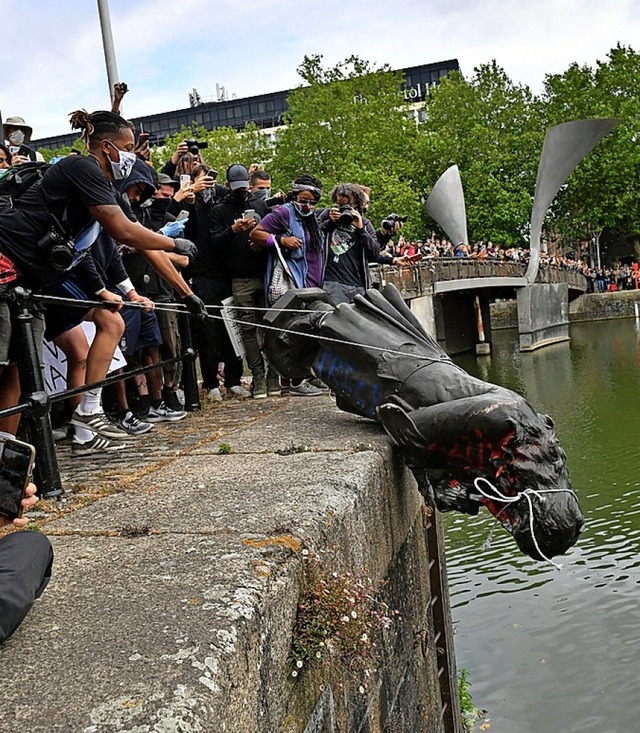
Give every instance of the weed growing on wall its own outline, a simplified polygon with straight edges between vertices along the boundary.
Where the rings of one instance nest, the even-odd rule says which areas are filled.
[[[364,694],[380,663],[379,644],[381,634],[400,618],[399,613],[380,600],[382,588],[376,587],[372,579],[363,572],[338,571],[335,552],[315,553],[303,548],[303,582],[293,634],[291,653],[291,675],[295,678],[311,665],[320,665],[330,674],[358,685],[359,691]]]

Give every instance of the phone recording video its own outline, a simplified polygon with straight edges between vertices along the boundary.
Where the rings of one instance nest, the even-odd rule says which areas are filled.
[[[33,446],[27,443],[13,439],[5,441],[1,448],[0,461],[0,514],[10,520],[18,518],[22,515],[21,501],[24,497],[24,493],[31,479],[35,460],[35,450]]]

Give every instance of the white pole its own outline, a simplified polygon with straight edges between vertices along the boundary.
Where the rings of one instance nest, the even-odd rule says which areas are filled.
[[[634,306],[635,316],[636,320],[640,318],[640,309],[638,301],[634,302]]]
[[[111,24],[108,4],[108,0],[97,0],[103,44],[109,89],[110,98],[113,104],[114,94],[114,85],[118,80],[118,73]],[[121,109],[120,114],[123,114]]]

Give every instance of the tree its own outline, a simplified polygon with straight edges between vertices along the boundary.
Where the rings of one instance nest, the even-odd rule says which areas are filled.
[[[636,250],[636,256],[640,255],[640,129],[640,55],[631,48],[619,45],[610,51],[606,61],[598,61],[595,68],[573,64],[562,74],[546,76],[543,101],[546,124],[556,124],[574,119],[593,117],[614,117],[620,120],[619,126],[598,145],[576,170],[559,196],[552,213],[557,230],[572,232],[577,238],[588,240],[606,230],[612,235],[625,236],[630,238]]]
[[[490,240],[505,246],[525,243],[529,221],[538,161],[543,139],[543,127],[538,103],[527,86],[514,84],[496,61],[474,68],[474,76],[468,81],[458,72],[450,73],[432,93],[426,107],[426,121],[420,126],[418,149],[419,170],[417,174],[421,188],[428,192],[442,173],[452,164],[459,165],[464,186],[470,240]]]
[[[419,220],[420,202],[413,181],[413,147],[418,133],[402,94],[403,77],[384,66],[378,69],[354,55],[331,68],[323,67],[321,55],[306,56],[298,71],[304,84],[289,94],[285,129],[281,132],[272,166],[275,183],[286,190],[294,178],[307,170],[323,180],[325,192],[338,182],[354,182],[372,187],[371,217],[375,223],[392,211],[410,215],[408,229]]]
[[[80,137],[69,146],[66,146],[53,150],[45,148],[40,148],[39,151],[43,156],[44,160],[48,162],[53,158],[58,156],[62,157],[71,153],[72,149],[83,151],[85,147],[84,142]]]

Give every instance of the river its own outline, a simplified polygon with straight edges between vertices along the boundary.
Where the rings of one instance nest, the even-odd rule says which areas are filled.
[[[455,361],[476,376],[521,392],[539,411],[552,415],[561,445],[567,453],[570,476],[586,518],[586,530],[567,556],[560,558],[562,571],[520,555],[513,539],[496,524],[485,509],[476,517],[446,515],[448,566],[458,667],[467,669],[474,704],[487,710],[482,729],[497,733],[631,733],[640,731],[640,477],[638,466],[640,447],[640,326],[632,319],[571,325],[571,341],[520,355],[515,331],[494,332],[491,357],[459,356]]]

